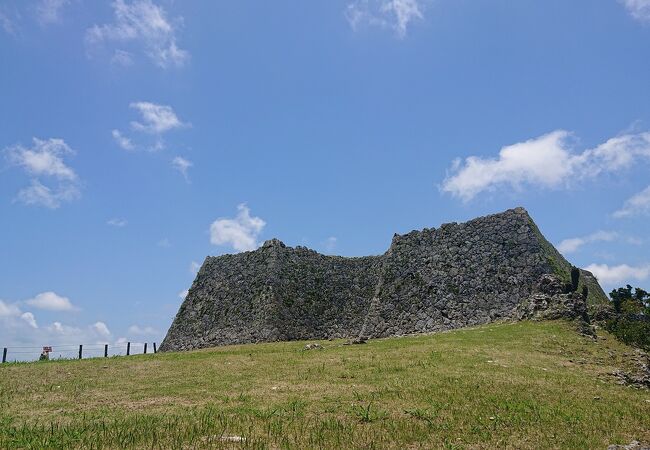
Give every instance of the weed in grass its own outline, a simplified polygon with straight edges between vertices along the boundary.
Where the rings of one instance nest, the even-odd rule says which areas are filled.
[[[435,418],[435,414],[430,411],[418,408],[414,408],[416,409],[411,409],[405,410],[406,414],[420,420],[424,421],[430,425],[433,425],[433,421]]]
[[[371,423],[377,420],[385,418],[387,415],[385,412],[373,407],[371,402],[364,406],[362,405],[353,405],[351,409],[351,413],[362,423]]]
[[[273,409],[269,408],[267,409],[253,409],[252,412],[254,416],[254,417],[258,418],[262,420],[268,420],[270,419],[277,414],[278,410],[277,407]]]

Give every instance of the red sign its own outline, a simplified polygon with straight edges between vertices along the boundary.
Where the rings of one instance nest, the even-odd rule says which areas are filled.
[[[50,353],[48,352],[52,352],[52,347],[50,346],[44,346],[43,348],[43,352]]]

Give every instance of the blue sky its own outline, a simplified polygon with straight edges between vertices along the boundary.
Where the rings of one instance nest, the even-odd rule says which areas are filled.
[[[251,2],[136,0],[93,2],[81,0],[2,0],[0,8],[0,346],[161,340],[195,275],[196,267],[207,256],[251,249],[272,237],[325,252],[352,256],[384,253],[393,234],[467,219],[520,205],[526,207],[547,237],[576,265],[593,269],[607,290],[625,282],[647,288],[650,271],[648,220],[650,202],[650,0],[507,1],[503,0],[352,0]]]

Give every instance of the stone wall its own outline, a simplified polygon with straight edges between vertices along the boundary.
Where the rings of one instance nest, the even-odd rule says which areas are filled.
[[[163,351],[182,350],[229,344],[301,339],[380,337],[450,329],[515,317],[517,306],[530,296],[543,274],[553,274],[560,280],[568,280],[570,265],[543,237],[525,210],[518,208],[498,214],[480,218],[461,224],[446,224],[437,229],[428,229],[395,236],[385,255],[355,258],[322,255],[303,247],[289,248],[274,238],[255,251],[207,258],[202,266],[161,347]],[[590,297],[601,302],[604,295],[591,275],[585,272],[583,279],[590,284]]]
[[[161,350],[182,350],[228,344],[305,339],[322,339],[358,335],[378,278],[379,257],[346,258],[337,256],[326,256],[303,247],[291,248],[276,239],[267,242],[256,251],[206,258],[162,345]]]

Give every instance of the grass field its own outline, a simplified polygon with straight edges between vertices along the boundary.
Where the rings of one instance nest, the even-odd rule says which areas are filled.
[[[304,351],[304,342],[234,346],[200,351],[91,360],[6,364],[0,367],[0,447],[45,448],[423,448],[606,448],[609,443],[650,442],[650,391],[621,386],[610,373],[626,365],[633,350],[605,335],[596,341],[577,334],[568,322],[522,323],[487,326],[432,335],[369,341],[366,345],[345,346],[342,341],[320,342],[325,349]]]

